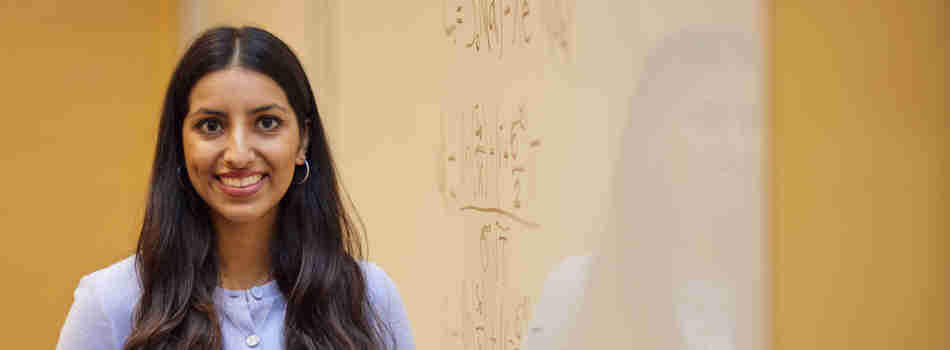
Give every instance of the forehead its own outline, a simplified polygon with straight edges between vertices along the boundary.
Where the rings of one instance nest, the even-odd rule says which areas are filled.
[[[290,109],[289,103],[285,93],[276,82],[266,75],[248,69],[237,67],[233,67],[209,73],[200,79],[194,86],[189,95],[189,112],[202,107],[231,108],[243,108],[249,106],[256,106],[275,103]]]

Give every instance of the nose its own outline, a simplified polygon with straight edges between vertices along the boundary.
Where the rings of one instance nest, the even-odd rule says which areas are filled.
[[[251,141],[248,134],[243,127],[235,127],[229,135],[228,139],[228,143],[223,156],[223,160],[229,168],[237,169],[241,169],[249,167],[256,157]]]

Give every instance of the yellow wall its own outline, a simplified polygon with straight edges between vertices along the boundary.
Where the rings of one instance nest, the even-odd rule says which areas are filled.
[[[28,1],[4,2],[0,7],[0,69],[3,116],[0,128],[0,167],[4,184],[0,204],[0,231],[4,236],[4,247],[0,262],[0,274],[3,278],[0,325],[4,336],[4,349],[53,349],[80,277],[132,253],[142,214],[162,94],[174,64],[178,40],[178,4],[174,1],[140,1],[130,8],[127,1],[107,0],[92,2],[72,1]]]
[[[948,334],[948,243],[950,119],[947,102],[947,5],[941,0],[906,2],[876,0],[844,2],[774,0],[773,18],[773,193],[775,349],[950,349]],[[178,2],[137,2],[134,9],[123,1],[105,0],[94,3],[54,1],[0,5],[0,71],[5,82],[0,87],[6,112],[0,132],[0,168],[6,185],[0,205],[0,229],[6,236],[0,271],[7,283],[0,299],[0,328],[19,335],[4,339],[8,348],[52,348],[79,277],[130,254],[138,232],[162,93],[174,64],[180,39]]]
[[[773,13],[774,115],[774,193],[775,349],[949,349],[948,268],[948,235],[950,148],[950,119],[947,101],[947,3],[943,0],[915,1],[825,1],[775,0]]]

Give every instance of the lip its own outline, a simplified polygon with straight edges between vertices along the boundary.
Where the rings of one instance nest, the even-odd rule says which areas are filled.
[[[235,197],[247,197],[253,195],[259,191],[268,177],[266,174],[249,172],[230,172],[216,176],[215,180],[221,191],[228,195]],[[260,180],[256,183],[245,187],[235,187],[228,185],[221,181],[221,177],[230,178],[241,178],[258,174],[262,176]]]

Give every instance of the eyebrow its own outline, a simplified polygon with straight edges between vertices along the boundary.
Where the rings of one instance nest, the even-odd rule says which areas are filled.
[[[277,104],[270,104],[254,108],[248,111],[249,114],[256,114],[272,109],[278,109],[287,112],[287,109]],[[222,117],[226,117],[227,113],[217,110],[202,107],[191,114],[208,114]]]
[[[250,110],[248,114],[255,114],[263,112],[272,109],[279,109],[287,113],[287,109],[277,104],[271,104],[269,105],[261,106]]]

